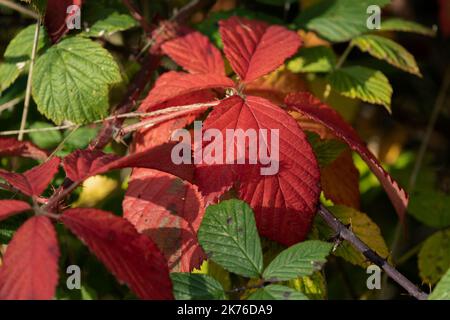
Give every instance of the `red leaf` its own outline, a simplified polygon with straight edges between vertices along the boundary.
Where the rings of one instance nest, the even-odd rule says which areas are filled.
[[[172,71],[164,74],[157,80],[154,87],[143,102],[138,111],[156,109],[158,105],[164,102],[175,98],[179,96],[198,91],[207,89],[229,87],[234,87],[234,82],[225,76],[212,74],[190,74]]]
[[[204,259],[204,254],[197,241],[197,232],[204,214],[204,205],[202,197],[195,186],[169,174],[147,169],[138,169],[133,171],[129,182],[129,186],[123,204],[124,217],[128,220],[137,228],[138,232],[148,235],[158,246],[163,252],[169,263],[170,271],[183,272],[190,272],[194,268],[198,268]]]
[[[354,164],[350,150],[346,150],[338,157],[332,163],[321,169],[321,180],[322,188],[326,197],[331,200],[336,204],[340,204],[358,209],[360,206],[359,173]]]
[[[211,43],[207,37],[198,32],[192,32],[186,35],[167,42],[162,45],[163,52],[172,58],[175,62],[181,66],[187,71],[194,74],[198,73],[202,74],[209,73],[225,76],[224,63],[220,51],[213,45]]]
[[[247,160],[245,165],[222,164],[212,165],[202,164],[197,167],[196,176],[201,190],[205,193],[222,191],[233,184],[237,178],[240,184],[239,189],[240,197],[251,205],[255,212],[257,225],[261,234],[267,237],[287,245],[303,240],[308,232],[315,213],[320,191],[319,184],[319,171],[317,162],[304,134],[294,120],[284,111],[267,100],[258,97],[248,96],[245,101],[236,95],[222,102],[215,108],[205,122],[203,130],[218,129],[226,137],[226,129],[256,129],[279,130],[279,172],[274,175],[260,175],[261,165],[251,165]],[[259,138],[259,148],[264,148],[270,151],[271,143],[268,138],[262,145]],[[222,157],[230,151],[225,142]],[[268,149],[265,144],[268,139]]]
[[[226,20],[219,21],[221,37],[224,45],[224,51],[226,56],[234,70],[243,82],[249,82],[274,70],[284,63],[286,59],[295,54],[301,45],[300,37],[294,32],[280,26],[270,26],[263,22],[248,19],[234,16]]]
[[[18,156],[32,158],[38,160],[45,160],[48,156],[46,152],[40,149],[34,145],[30,142],[26,141],[19,141],[14,138],[0,138],[0,157],[5,156]]]
[[[291,108],[304,114],[308,117],[326,126],[339,138],[346,142],[352,150],[359,153],[380,181],[392,202],[401,220],[403,220],[406,210],[408,202],[408,195],[389,174],[383,168],[374,155],[367,148],[354,129],[334,110],[310,94],[311,93],[298,93],[289,95],[286,99],[286,104]]]
[[[449,37],[450,35],[450,2],[447,0],[439,0],[439,7],[440,5],[439,12],[439,19],[442,35],[443,33],[444,37]]]
[[[191,114],[170,120],[148,128],[139,130],[134,136],[132,148],[133,152],[139,152],[169,142],[172,134],[176,130],[182,128],[188,125],[198,117],[198,116],[205,111],[193,111]],[[158,108],[164,109],[166,108],[183,105],[188,105],[197,103],[201,103],[213,101],[215,97],[212,93],[207,90],[205,90],[181,96],[166,102],[158,106]],[[144,121],[148,119],[147,117]]]
[[[172,299],[172,286],[169,275],[167,264],[162,254],[156,246],[147,236],[139,234],[131,223],[126,220],[111,213],[95,209],[69,209],[62,214],[61,220],[71,231],[85,243],[94,254],[98,257],[120,282],[126,283],[136,295],[143,299]]]
[[[4,220],[13,215],[24,212],[24,211],[28,211],[32,209],[30,205],[27,203],[22,201],[14,200],[0,200],[0,221]]]
[[[14,187],[22,192],[26,195],[31,196],[37,196],[41,195],[53,179],[58,170],[60,163],[60,158],[54,157],[48,161],[27,171],[23,174],[19,173],[13,173],[0,169],[0,178],[2,178]]]
[[[34,216],[28,220],[18,229],[10,243],[4,256],[2,267],[0,269],[0,300],[48,300],[53,298],[58,281],[58,269],[59,249],[55,230],[49,218],[42,216]]]
[[[191,178],[188,172],[192,166],[185,164],[175,165],[171,159],[171,152],[175,143],[167,143],[144,151],[120,158],[116,155],[106,154],[100,151],[82,150],[77,150],[65,158],[64,157],[63,166],[69,179],[73,181],[80,182],[92,176],[102,174],[111,170],[127,168],[146,168],[158,170],[172,174],[186,180]]]
[[[82,0],[47,0],[47,6],[46,10],[44,23],[48,33],[53,43],[58,42],[61,37],[68,32],[66,20],[72,13],[67,13],[68,7],[72,5],[77,5],[81,7],[82,3]]]

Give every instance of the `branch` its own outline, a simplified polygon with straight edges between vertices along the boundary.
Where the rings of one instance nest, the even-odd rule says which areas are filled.
[[[318,213],[324,220],[337,234],[337,236],[351,243],[355,249],[362,253],[366,258],[384,270],[387,275],[406,290],[409,294],[419,300],[427,300],[427,295],[419,289],[404,276],[399,272],[384,259],[371,249],[363,242],[350,230],[336,218],[332,214],[327,208],[320,204]]]
[[[138,21],[141,26],[147,35],[150,36],[154,28],[153,26],[149,25],[145,18],[141,15],[133,3],[129,0],[123,0],[124,5],[127,7],[130,12],[130,13],[135,20]]]
[[[192,0],[187,4],[176,12],[171,19],[171,20],[176,21],[179,23],[184,23],[188,20],[191,15],[197,11],[214,3],[214,0]]]

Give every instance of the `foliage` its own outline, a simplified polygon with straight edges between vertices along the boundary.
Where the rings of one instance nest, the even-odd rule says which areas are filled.
[[[380,30],[367,30],[368,5],[387,7],[389,0],[283,1],[264,0],[227,4],[221,1],[196,16],[188,2],[181,0],[189,14],[167,15],[174,10],[171,2],[155,1],[134,7],[126,1],[30,0],[22,2],[40,18],[33,24],[19,24],[8,37],[0,63],[0,244],[6,244],[6,252],[0,251],[0,299],[196,299],[303,300],[347,297],[334,289],[344,279],[365,275],[365,267],[376,262],[371,254],[356,248],[315,213],[326,205],[335,219],[348,227],[349,231],[389,263],[407,261],[418,252],[418,270],[411,282],[435,286],[429,299],[449,299],[449,245],[450,203],[447,175],[442,180],[428,162],[414,183],[408,183],[413,164],[402,148],[418,149],[399,138],[383,153],[384,143],[375,142],[366,123],[371,118],[393,123],[403,111],[397,98],[398,74],[423,85],[430,73],[396,32],[423,38],[437,36],[436,31],[418,23],[397,18],[383,19]],[[409,221],[413,228],[425,228],[412,255],[389,257],[393,225],[406,226]],[[65,286],[66,266],[80,265],[83,273],[81,290],[73,292]],[[65,21],[73,15],[65,10],[72,4],[82,7],[82,30],[69,30]],[[243,149],[238,137],[224,144],[220,139],[232,132],[246,132]],[[368,297],[368,288],[358,288],[357,297]],[[251,132],[258,132],[258,142],[252,145]],[[184,161],[174,161],[175,149]]]

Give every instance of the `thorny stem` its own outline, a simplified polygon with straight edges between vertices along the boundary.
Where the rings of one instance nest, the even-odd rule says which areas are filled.
[[[363,242],[350,230],[336,218],[333,215],[326,207],[320,204],[318,213],[329,226],[336,232],[337,236],[351,243],[354,248],[363,254],[366,258],[379,267],[382,268],[389,277],[401,286],[412,296],[419,300],[426,300],[428,296],[418,288],[403,275],[392,266],[383,258],[379,256],[376,252],[371,249]]]
[[[36,23],[36,25],[34,37],[31,57],[28,77],[26,90],[25,97],[24,107],[21,120],[20,131],[18,136],[18,140],[21,141],[23,140],[24,134],[23,130],[25,129],[27,117],[29,109],[31,98],[31,94],[32,80],[34,65],[37,51],[41,22],[40,17]]]

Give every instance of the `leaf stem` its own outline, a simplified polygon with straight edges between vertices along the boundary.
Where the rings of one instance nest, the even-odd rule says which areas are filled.
[[[351,41],[343,53],[340,57],[335,67],[335,69],[337,69],[341,68],[344,63],[349,55],[353,48],[353,43],[352,45]]]
[[[31,98],[32,81],[34,65],[37,52],[41,22],[40,17],[36,23],[36,25],[32,50],[28,76],[25,97],[24,106],[18,138],[19,141],[22,141],[24,136],[24,131],[26,124]]]
[[[335,217],[333,215],[326,207],[320,204],[318,213],[329,226],[336,232],[337,236],[351,243],[353,247],[364,255],[369,260],[384,270],[389,277],[401,286],[412,296],[419,300],[426,300],[428,295],[419,289],[403,275],[392,266],[383,258],[379,256],[376,252],[371,249],[363,242],[350,230]]]

